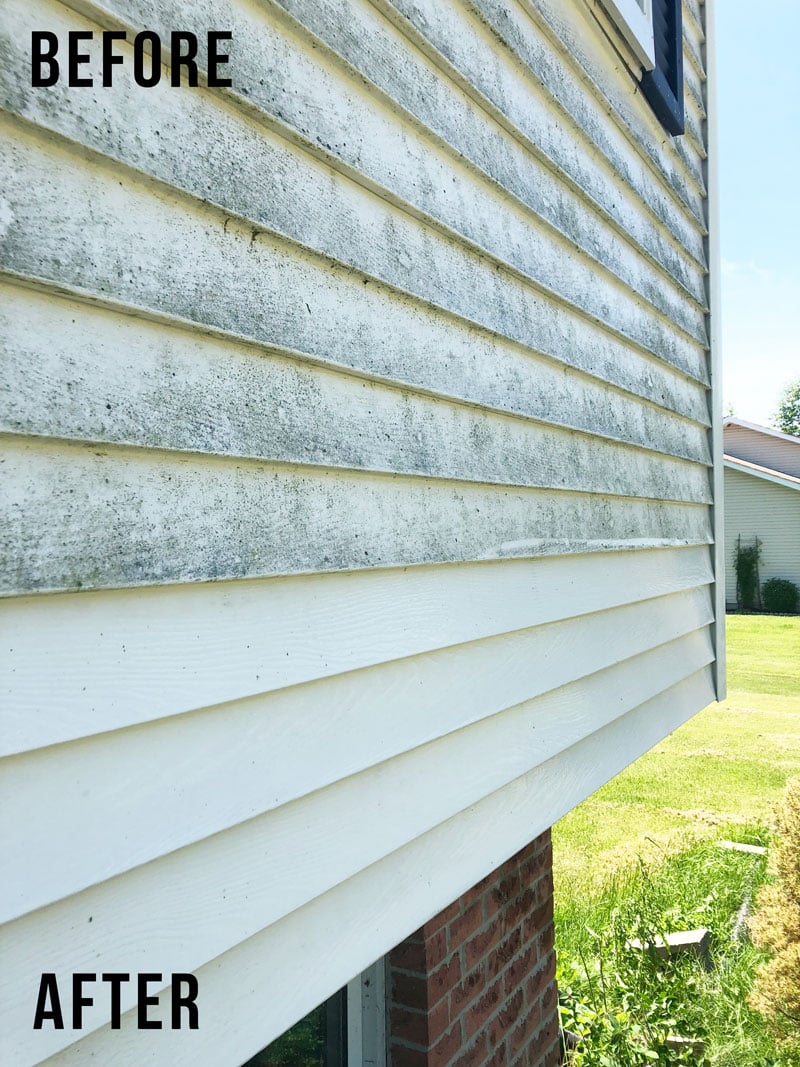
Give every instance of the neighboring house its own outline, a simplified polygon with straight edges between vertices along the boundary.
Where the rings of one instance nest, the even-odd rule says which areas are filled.
[[[800,438],[730,416],[723,423],[724,453],[726,584],[726,601],[731,608],[737,604],[735,562],[737,540],[750,545],[756,537],[761,541],[760,582],[774,577],[788,579],[800,585]]]
[[[549,828],[554,821],[723,691],[713,501],[721,475],[713,346],[714,182],[708,127],[708,4],[670,2],[568,0],[228,0],[222,4],[176,0],[7,0],[3,6],[2,229],[4,461],[3,622],[3,1063],[239,1065],[324,1001],[331,1062],[368,1063],[450,1062],[555,1064],[558,1054]],[[98,39],[72,38],[89,53],[93,87],[31,86],[31,31],[141,31],[231,31],[230,89],[133,83],[131,45],[117,39],[113,86],[100,84]],[[139,1029],[135,981],[120,984],[121,1029],[114,1028],[103,975],[143,973],[161,1002],[140,1008],[164,1029]],[[197,976],[200,1030],[170,1029],[171,973]],[[43,971],[58,976],[65,1027],[32,1026]],[[72,1028],[72,973],[99,975],[85,987],[81,1030]]]

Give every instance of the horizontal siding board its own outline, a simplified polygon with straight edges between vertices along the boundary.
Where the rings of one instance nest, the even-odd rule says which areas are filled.
[[[621,187],[603,172],[603,167],[591,169],[581,155],[562,145],[564,119],[551,107],[543,110],[534,95],[515,110],[508,108],[507,99],[514,95],[508,86],[500,83],[504,73],[500,64],[494,86],[485,80],[472,83],[468,78],[477,78],[487,68],[479,59],[492,51],[492,37],[479,43],[481,28],[476,28],[476,46],[464,52],[468,61],[477,52],[480,58],[468,69],[459,58],[457,40],[448,35],[448,26],[437,28],[437,22],[447,13],[437,9],[433,20],[428,13],[413,24],[414,13],[404,6],[405,15],[387,0],[376,0],[377,5],[445,72],[484,108],[533,156],[540,157],[558,176],[564,187],[573,188],[586,206],[608,220],[625,241],[635,245],[658,267],[664,270],[699,303],[706,301],[702,284],[702,250],[692,238],[693,258],[662,225],[653,227],[648,204],[640,201],[626,187]]]
[[[641,446],[652,451],[709,463],[706,429],[709,417],[705,389],[672,376],[666,378],[657,367],[638,367],[636,387],[659,397],[660,403],[613,386],[601,374],[619,375],[620,365],[630,353],[620,348],[615,367],[601,349],[592,353],[598,360],[576,357],[575,362],[591,368],[590,372],[535,353],[495,336],[419,309],[408,319],[402,335],[363,331],[349,351],[341,348],[338,332],[329,337],[332,357],[275,344],[216,325],[197,321],[46,279],[0,270],[0,286],[14,306],[1,311],[8,337],[3,339],[3,349],[9,361],[19,357],[11,346],[11,332],[20,332],[17,312],[25,300],[44,300],[51,310],[43,314],[53,314],[54,299],[73,301],[78,315],[88,315],[92,309],[131,318],[130,329],[148,329],[150,325],[189,332],[199,345],[214,341],[297,362],[428,395],[579,430]],[[8,426],[19,417],[16,398],[6,395]],[[380,310],[388,320],[401,321],[393,304],[385,304]],[[670,406],[683,407],[688,413],[679,416]],[[484,373],[488,362],[493,367],[491,378]],[[636,370],[636,361],[629,360],[629,369]],[[425,350],[425,337],[434,347]]]
[[[704,65],[693,51],[687,48],[684,41],[683,61],[685,114],[688,135],[680,139],[677,149],[683,157],[690,156],[704,161],[707,156],[706,122],[708,117],[705,109],[706,87],[706,78]]]
[[[246,92],[226,94],[240,106],[262,108],[327,150],[383,187],[390,188],[403,177],[404,167],[393,167],[387,179],[384,159],[395,134],[391,124],[365,137],[364,116],[353,128],[347,120],[358,96],[380,95],[355,70],[349,82],[341,63],[333,76],[328,92],[315,105],[307,107],[305,101],[323,86],[325,49],[321,42],[305,40],[305,50],[312,53],[313,63],[304,76],[296,77],[303,49],[299,39],[287,53],[283,39],[288,27],[277,20],[278,5],[269,5],[260,13],[241,3],[228,7],[228,18],[236,39],[244,44],[237,51],[237,82]],[[129,1],[125,5],[113,4],[111,15],[104,6],[85,3],[80,5],[101,21],[137,25],[149,25],[166,30],[175,23],[204,27],[212,23],[217,13],[209,2],[200,8],[195,1],[187,12],[184,0],[172,0],[169,6],[159,5],[156,11],[147,0]],[[536,135],[527,139],[537,146],[546,141],[549,129],[557,141],[563,140],[563,116],[535,124]],[[610,172],[606,177],[606,195],[602,197],[615,211],[622,191]],[[412,181],[401,195],[412,203],[427,189],[427,184]],[[570,145],[562,152],[574,167],[585,148]],[[456,36],[464,37],[468,23],[463,11],[458,16]],[[704,263],[702,246],[695,241],[697,263]],[[673,212],[665,212],[664,226],[671,224]],[[375,154],[372,144],[381,143],[381,153]],[[303,35],[303,28],[295,23],[293,27]],[[389,100],[389,105],[397,111],[396,102]],[[270,78],[264,78],[265,69],[270,72]]]
[[[23,46],[32,25],[75,26],[76,19],[55,3],[38,0],[13,7],[21,47],[11,55],[9,106],[32,120],[225,207],[388,281],[415,288],[413,272],[428,269],[417,253],[400,263],[385,235],[396,225],[397,210],[353,182],[332,180],[331,168],[248,115],[227,106],[216,96],[200,92],[176,94],[167,84],[148,91],[148,131],[143,131],[138,105],[140,89],[120,75],[113,89],[98,89],[90,105],[105,121],[92,126],[85,121],[87,99],[57,85],[46,97],[26,85],[29,59]],[[474,105],[468,110],[458,89],[446,95],[442,77],[414,66],[415,49],[398,51],[398,41],[381,39],[381,50],[375,61],[385,68],[389,57],[418,101],[430,101],[443,129],[457,151],[455,159],[435,161],[439,142],[391,172],[407,171],[414,179],[417,202],[427,215],[515,271],[564,291],[573,301],[584,302],[586,291],[580,280],[588,269],[599,275],[595,284],[607,286],[606,271],[639,294],[698,340],[704,337],[702,277],[698,274],[695,295],[701,306],[692,306],[685,289],[675,290],[664,274],[589,213],[579,197],[500,131]],[[374,11],[369,24],[355,23],[352,9],[350,31],[365,57],[373,51],[364,43],[372,24],[387,25]],[[509,201],[504,159],[511,152],[511,190],[533,201],[534,211]],[[465,158],[477,159],[479,174],[464,173]],[[272,195],[263,197],[264,173],[273,174]],[[188,141],[196,145],[193,153],[182,151]],[[232,169],[238,174],[236,184],[227,180]],[[152,141],[158,141],[162,151],[152,153]],[[411,241],[398,232],[396,240]]]
[[[705,35],[702,24],[702,19],[697,12],[693,12],[690,5],[684,5],[682,26],[683,34],[684,52],[688,54],[699,70],[705,70],[704,53]]]
[[[632,752],[643,752],[713,696],[710,673],[706,668],[615,721],[435,828],[276,922],[260,930],[199,972],[200,985],[209,1006],[202,1051],[181,1033],[166,1029],[158,1035],[158,1062],[209,1062],[255,1052],[323,998],[352,976],[481,877],[630,761]],[[99,969],[98,948],[102,959],[125,961],[112,966],[135,972],[143,946],[132,937],[122,945],[112,883],[97,888],[90,902],[85,894],[55,907],[72,909],[82,937],[88,928],[84,916],[93,913],[92,941],[83,940],[76,950],[48,938],[64,934],[64,923],[51,926],[55,908],[7,927],[25,952],[25,967],[38,978],[42,945],[51,943],[53,961],[66,950],[69,959]],[[207,954],[217,929],[209,917],[220,913],[218,901],[201,910],[201,920],[181,903],[185,883],[180,880],[161,886],[176,917],[158,928],[171,931],[170,944],[154,946],[143,966],[185,970],[187,957],[198,955],[200,929]],[[65,1064],[84,1062],[92,1054],[105,1063],[125,1062],[147,1054],[147,1032],[136,1031],[127,1019],[122,1032],[97,1031],[53,1061]],[[54,1052],[71,1037],[63,1032],[32,1032],[28,1025],[15,1028],[13,1052]],[[310,969],[322,977],[323,985],[309,989],[300,976]],[[337,928],[354,953],[338,953],[331,929]],[[298,945],[330,947],[323,960]],[[102,1025],[101,1012],[92,1007],[90,1026]],[[247,997],[252,988],[262,1009],[254,1011]],[[341,916],[356,914],[356,922],[342,923]],[[436,863],[434,856],[448,855],[449,863]],[[263,1011],[264,1002],[272,1006],[267,1019]],[[229,913],[241,922],[243,911]],[[273,975],[282,989],[269,983]],[[369,954],[360,965],[360,952]]]
[[[4,261],[9,268],[102,292],[110,289],[124,299],[163,307],[164,293],[145,295],[155,270],[168,270],[151,248],[141,248],[140,229],[164,234],[163,258],[171,263],[171,301],[180,301],[183,286],[189,283],[190,314],[175,306],[177,313],[202,320],[215,306],[197,307],[198,286],[230,288],[235,259],[249,252],[245,278],[259,269],[247,301],[240,291],[228,314],[246,314],[256,292],[264,293],[261,317],[276,306],[276,285],[308,296],[293,312],[306,311],[306,321],[294,325],[304,334],[320,331],[315,291],[323,287],[326,295],[343,286],[349,291],[338,298],[352,319],[372,294],[357,295],[356,286],[377,281],[378,299],[390,300],[395,308],[406,297],[545,353],[561,350],[569,337],[579,350],[617,351],[628,349],[625,362],[633,362],[640,376],[646,376],[655,362],[705,385],[708,375],[702,341],[676,331],[667,321],[645,313],[640,301],[622,299],[618,290],[605,290],[595,272],[560,254],[549,241],[542,244],[542,264],[553,278],[574,280],[574,302],[507,270],[486,263],[484,256],[397,213],[378,227],[382,238],[377,248],[404,246],[402,255],[381,259],[395,264],[391,283],[366,271],[360,278],[350,263],[317,254],[244,217],[229,218],[225,209],[174,198],[170,189],[138,182],[128,173],[123,187],[112,166],[85,164],[65,143],[59,152],[19,129],[7,132],[12,142],[5,178],[9,207],[15,217],[5,237]],[[70,198],[74,208],[67,217],[54,212],[52,181],[57,168],[60,194]],[[171,248],[180,248],[188,254],[183,272],[192,271],[191,281],[181,279]],[[106,271],[118,259],[125,248],[125,265],[112,280]],[[308,347],[296,336],[282,342],[300,350]],[[196,261],[205,263],[206,279],[197,278]],[[91,256],[76,257],[77,248],[93,250]],[[581,291],[586,293],[585,308],[578,307]],[[369,218],[367,205],[357,214]],[[211,321],[230,328],[232,322]]]
[[[4,685],[3,754],[19,752],[232,701],[439,649],[707,585],[712,579],[707,547],[603,553],[601,566],[592,555],[553,556],[535,561],[521,560],[291,578],[39,596],[0,601],[4,639],[0,645],[0,677]]]
[[[627,663],[621,672],[615,665],[709,625],[713,619],[707,587],[685,593],[517,632],[341,676],[135,730],[126,730],[4,761],[1,793],[4,818],[0,844],[5,857],[40,856],[40,862],[11,862],[0,899],[0,909],[5,918],[40,907],[256,816],[550,691],[573,684],[576,679],[615,666],[615,679],[631,673]],[[58,810],[41,803],[41,776],[59,799]],[[547,716],[563,717],[547,703]],[[546,746],[539,724],[536,737]],[[80,825],[80,839],[69,831]]]
[[[711,500],[706,466],[693,464],[545,425],[444,402],[277,359],[268,360],[251,351],[221,352],[186,333],[166,339],[162,329],[147,329],[130,319],[117,324],[88,311],[70,317],[71,308],[32,301],[39,313],[31,320],[31,307],[20,300],[14,319],[7,324],[3,345],[8,346],[0,381],[10,400],[0,428],[8,432],[340,468],[412,474],[466,481],[615,494],[700,503]]]
[[[638,705],[701,669],[713,656],[707,631],[700,631],[641,656],[642,672],[613,668],[453,734],[183,849],[59,902],[40,914],[38,936],[32,944],[28,935],[37,913],[5,925],[4,951],[10,946],[25,969],[12,990],[4,989],[4,1002],[29,1013],[30,964],[38,976],[44,968],[39,953],[44,942],[53,971],[84,970],[84,960],[93,959],[96,971],[193,970],[437,826]],[[138,918],[145,915],[149,930],[167,932],[135,946],[129,940]],[[105,1003],[84,1022],[87,1029],[108,1011]],[[69,1041],[71,1034],[54,1033],[55,1047]],[[135,991],[123,992],[125,1011]],[[204,937],[198,943],[197,928],[204,925]]]
[[[515,436],[521,441],[554,425],[590,433],[598,448],[608,447],[598,437],[629,443],[652,452],[710,464],[705,428],[611,390],[592,379],[513,352],[507,355],[470,335],[463,335],[460,378],[451,369],[448,383],[429,368],[428,381],[456,391],[439,397],[458,406],[426,400],[433,392],[386,381],[377,384],[338,366],[223,336],[209,337],[182,323],[144,320],[126,308],[107,309],[28,287],[3,285],[0,279],[0,388],[5,402],[0,427],[10,432],[161,447],[385,468],[397,461],[399,469],[444,470],[448,463],[422,444],[433,412],[457,426],[503,426],[505,453]],[[693,467],[671,465],[686,489],[703,484]],[[506,457],[489,455],[482,444],[479,465],[501,467]],[[491,356],[497,373],[489,383],[481,374],[481,364]],[[474,457],[481,434],[469,446]],[[562,461],[559,480],[569,474]],[[380,421],[375,404],[388,414]]]
[[[561,51],[566,65],[575,67],[578,84],[591,86],[594,91],[586,95],[596,100],[607,100],[613,105],[609,114],[595,115],[597,128],[602,137],[608,124],[618,128],[620,136],[630,143],[645,167],[653,174],[662,192],[662,203],[668,210],[671,202],[680,214],[687,215],[699,234],[705,234],[704,200],[706,195],[705,176],[701,160],[691,151],[686,152],[682,139],[665,140],[664,129],[641,95],[631,92],[631,80],[641,78],[641,69],[637,63],[631,68],[624,62],[618,62],[616,52],[596,32],[587,36],[585,26],[590,4],[566,5],[540,0],[520,0],[526,10],[533,13],[535,23],[550,34]],[[584,17],[578,20],[572,12],[583,12]],[[496,0],[490,0],[497,11]],[[556,80],[554,90],[559,88]]]
[[[606,161],[607,174],[623,174],[638,202],[639,210],[652,211],[647,222],[652,229],[653,221],[698,263],[704,263],[704,252],[695,232],[693,216],[687,217],[686,207],[664,188],[663,176],[651,174],[641,157],[641,145],[631,146],[614,126],[615,115],[601,114],[585,89],[587,67],[572,62],[571,53],[578,53],[585,64],[587,47],[592,47],[580,22],[567,27],[560,16],[564,14],[563,6],[543,17],[543,4],[507,5],[501,10],[490,2],[468,3],[460,10],[452,5],[435,5],[431,0],[413,6],[405,0],[395,0],[393,6],[444,56],[533,143],[540,144],[557,165],[592,197],[615,213],[619,208],[615,201],[621,190],[603,174],[603,168],[590,168],[585,161],[596,153]],[[619,108],[624,95],[609,84],[607,59],[594,66],[603,88],[594,87],[597,97],[609,92]],[[573,128],[581,149],[565,147],[563,127]],[[536,103],[542,86],[549,106]],[[517,62],[509,62],[509,51]],[[497,48],[498,39],[506,48]]]
[[[704,72],[699,72],[689,63],[684,63],[684,82],[685,104],[691,107],[696,118],[697,130],[702,132],[704,123],[707,119],[705,104],[705,89],[706,85]],[[697,145],[692,147],[701,154],[699,158],[705,158],[707,154],[707,147],[703,140]]]
[[[724,429],[724,450],[725,454],[769,469],[800,478],[800,437],[788,440],[742,426],[727,424]]]
[[[703,197],[701,173],[689,174],[670,151],[664,152],[663,131],[639,96],[630,94],[630,78],[617,62],[610,62],[609,47],[594,27],[589,33],[589,13],[576,4],[553,3],[548,0],[525,0],[504,7],[498,0],[466,0],[475,12],[523,63],[530,77],[542,81],[555,101],[607,158],[613,170],[625,180],[651,208],[657,220],[675,235],[685,247],[694,249],[699,263],[706,259],[697,238],[703,231]]]
[[[687,47],[686,41],[684,38],[684,51],[683,55],[684,63],[684,69],[690,68],[698,80],[702,80],[704,76],[704,65],[700,55],[691,47]]]
[[[668,295],[663,272],[648,275],[639,248],[633,252],[640,265],[632,274],[627,264],[631,254],[619,241],[613,252],[608,233],[586,231],[588,213],[585,195],[571,192],[562,172],[552,172],[552,166],[542,169],[537,162],[542,149],[520,153],[521,141],[534,145],[515,125],[505,132],[509,119],[499,111],[498,122],[487,124],[485,107],[477,108],[466,92],[475,88],[456,72],[441,53],[425,61],[431,47],[409,48],[409,41],[421,45],[420,37],[390,3],[378,4],[384,17],[369,4],[343,4],[341,0],[312,3],[307,0],[280,0],[281,6],[385,92],[389,100],[402,102],[404,109],[436,133],[448,145],[526,203],[535,196],[535,210],[581,248],[594,254],[665,313],[674,315],[674,301],[664,302]],[[684,305],[678,319],[690,333],[697,333],[697,325],[686,323]],[[392,32],[389,20],[398,24],[406,33]],[[618,265],[608,262],[608,255],[622,257]],[[704,306],[705,297],[698,289],[695,299]],[[505,159],[516,148],[514,163]],[[686,301],[685,288],[678,303]],[[630,225],[624,232],[630,241]],[[529,92],[533,83],[527,82],[525,87]],[[469,214],[464,221],[473,224]]]
[[[2,234],[2,465],[7,511],[0,604],[6,855],[13,858],[0,894],[2,981],[9,1017],[1,1058],[13,1063],[241,1062],[713,697],[708,427],[703,47],[699,27],[687,21],[687,135],[669,142],[586,7],[543,0],[416,0],[192,0],[8,0],[9,47],[0,74],[5,142]],[[113,89],[32,91],[27,82],[31,28],[233,29],[235,89],[149,89],[147,109],[120,68]],[[31,1029],[31,994],[43,970],[200,971],[202,1048],[184,1033],[109,1032],[101,997],[91,1011],[91,1036]]]
[[[565,551],[571,541],[574,552],[626,542],[646,546],[710,543],[709,515],[706,506],[577,493],[434,481],[429,479],[290,467],[253,461],[107,448],[11,438],[6,440],[5,479],[8,514],[2,539],[4,595],[34,590],[49,591],[181,581],[250,577],[374,567],[533,556]]]
[[[706,37],[705,28],[705,0],[683,0],[682,10],[684,26],[691,25],[698,41],[705,41]]]

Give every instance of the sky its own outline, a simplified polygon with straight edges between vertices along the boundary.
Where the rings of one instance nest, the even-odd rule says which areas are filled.
[[[755,6],[751,0],[716,0],[720,209],[722,350],[723,358],[723,403],[727,412],[751,422],[772,426],[782,387],[800,376],[800,91],[798,87],[798,42],[800,38],[800,0],[776,0]]]

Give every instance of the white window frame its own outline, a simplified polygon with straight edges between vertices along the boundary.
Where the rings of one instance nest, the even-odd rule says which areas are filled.
[[[655,55],[651,0],[643,0],[644,10],[636,0],[601,0],[603,6],[638,59],[647,71],[655,68]]]
[[[347,1067],[387,1067],[386,990],[386,959],[382,958],[347,984]]]

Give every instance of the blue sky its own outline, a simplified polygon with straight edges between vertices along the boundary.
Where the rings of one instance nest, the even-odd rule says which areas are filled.
[[[800,39],[800,0],[776,0],[755,6],[751,0],[716,0],[721,254],[723,393],[725,406],[732,405],[735,415],[749,421],[770,425],[781,389],[789,379],[800,377],[800,102],[798,46]]]

